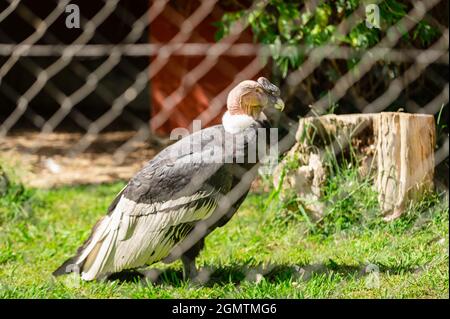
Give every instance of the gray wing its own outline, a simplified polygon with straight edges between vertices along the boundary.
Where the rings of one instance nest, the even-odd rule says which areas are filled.
[[[206,188],[210,187],[211,183],[204,184],[224,165],[223,138],[218,138],[224,134],[222,126],[215,126],[195,133],[188,136],[168,147],[161,152],[152,160],[137,174],[132,178],[127,186],[123,191],[123,195],[127,198],[137,202],[154,203],[178,198],[184,196],[188,196]]]
[[[158,261],[165,257],[176,244],[185,237],[195,222],[208,218],[214,210],[221,192],[227,192],[231,184],[231,178],[224,169],[224,165],[218,148],[222,147],[220,139],[210,137],[222,132],[220,125],[196,133],[179,141],[162,151],[139,172],[118,195],[109,209],[109,214],[101,219],[96,225],[89,239],[80,249],[77,255],[62,265],[67,267],[69,262],[71,266],[81,272],[83,279],[90,280],[125,269],[138,267]],[[200,150],[194,148],[199,146],[198,142],[202,146]]]

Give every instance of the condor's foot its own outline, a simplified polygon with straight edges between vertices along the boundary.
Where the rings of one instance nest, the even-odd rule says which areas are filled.
[[[189,279],[194,282],[197,282],[198,274],[198,272],[195,263],[195,259],[191,259],[185,256],[182,256],[181,258],[183,265],[183,280],[186,281]]]

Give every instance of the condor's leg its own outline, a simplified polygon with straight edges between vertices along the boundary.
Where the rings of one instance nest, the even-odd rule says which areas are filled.
[[[215,229],[223,226],[230,220],[244,200],[248,192],[248,191],[233,205],[232,205],[228,212],[223,216],[214,224],[208,228],[206,232],[199,241],[186,251],[181,257],[183,264],[183,277],[185,280],[188,278],[194,279],[198,274],[195,263],[195,258],[199,255],[200,251],[204,248],[204,241],[205,237]]]
[[[203,237],[180,257],[182,258],[181,259],[183,264],[183,279],[185,280],[190,279],[194,279],[196,278],[198,273],[196,268],[195,259],[203,248],[204,246],[204,237]]]

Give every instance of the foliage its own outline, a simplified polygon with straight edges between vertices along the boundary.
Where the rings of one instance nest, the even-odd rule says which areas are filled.
[[[114,195],[123,187],[123,182],[107,185],[66,187],[50,190],[34,190],[36,201],[31,202],[36,216],[27,220],[10,220],[0,226],[0,298],[448,298],[448,210],[433,209],[420,223],[409,223],[409,216],[392,224],[379,223],[371,228],[358,227],[352,231],[330,231],[328,236],[303,232],[307,225],[302,221],[284,223],[279,221],[279,212],[276,205],[265,208],[266,196],[253,193],[247,199],[235,217],[225,226],[216,230],[207,237],[205,250],[200,254],[198,265],[211,273],[210,281],[200,286],[181,280],[181,262],[176,262],[168,265],[160,263],[150,266],[162,271],[160,278],[155,284],[132,276],[125,280],[97,282],[84,282],[73,276],[52,277],[51,272],[63,261],[72,254],[87,236],[94,222],[103,215]],[[376,275],[380,286],[368,286],[370,275],[365,272],[369,264],[375,264],[380,270]],[[339,204],[336,214],[343,212],[344,204]],[[259,281],[255,281],[255,273],[263,274]],[[346,208],[356,207],[351,202]],[[46,205],[35,205],[41,201]]]
[[[0,226],[4,223],[12,220],[25,219],[30,218],[32,213],[31,204],[33,200],[34,191],[24,187],[21,183],[17,181],[16,177],[12,169],[7,167],[6,163],[0,163]]]
[[[305,58],[305,51],[325,44],[334,45],[342,45],[360,50],[370,48],[380,41],[386,34],[386,30],[395,24],[407,14],[410,4],[395,0],[380,1],[379,5],[381,21],[380,28],[367,28],[364,20],[360,19],[348,34],[340,34],[336,32],[337,26],[358,8],[364,2],[356,0],[321,1],[313,11],[299,1],[269,0],[266,7],[259,5],[250,10],[243,10],[225,13],[220,21],[216,23],[217,28],[216,41],[227,35],[238,20],[249,24],[253,32],[256,42],[269,46],[271,55],[283,77],[287,75],[289,71],[297,69],[303,62]],[[421,45],[425,46],[431,43],[440,32],[425,21],[420,21],[410,33],[403,34],[403,43],[410,44],[416,40],[420,41]],[[349,60],[348,65],[349,69],[359,61],[356,57]]]
[[[237,214],[227,225],[216,230],[206,238],[206,247],[199,256],[198,266],[211,274],[209,281],[198,286],[182,279],[181,261],[170,264],[157,263],[150,267],[162,271],[156,283],[137,276],[100,282],[85,282],[73,275],[54,278],[51,274],[87,237],[93,225],[105,212],[114,196],[124,186],[123,182],[101,185],[62,187],[48,190],[31,189],[20,184],[12,173],[8,174],[13,187],[6,196],[0,197],[0,210],[2,218],[0,225],[0,298],[448,298],[448,199],[436,193],[427,195],[422,202],[410,208],[404,216],[392,223],[384,223],[378,214],[370,215],[364,210],[374,208],[374,198],[364,180],[357,179],[353,169],[342,166],[326,186],[328,216],[312,233],[309,223],[299,214],[288,222],[280,218],[281,203],[267,198],[266,194],[250,193]],[[34,214],[16,216],[7,212],[24,205]],[[375,274],[377,285],[369,285],[374,276],[366,272],[368,265],[376,265],[380,271]]]

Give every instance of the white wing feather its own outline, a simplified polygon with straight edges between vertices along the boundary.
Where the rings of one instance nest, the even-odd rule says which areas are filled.
[[[85,281],[103,277],[108,274],[126,269],[134,268],[153,263],[162,259],[168,255],[170,251],[177,243],[170,238],[174,230],[173,226],[196,221],[208,218],[215,209],[217,202],[211,200],[201,207],[194,205],[188,205],[200,199],[213,198],[212,193],[197,193],[192,196],[186,196],[160,203],[147,204],[135,202],[126,198],[122,195],[115,208],[109,216],[105,216],[93,234],[92,240],[76,260],[76,264],[80,265],[84,262],[82,272],[82,277]]]

